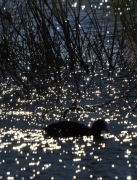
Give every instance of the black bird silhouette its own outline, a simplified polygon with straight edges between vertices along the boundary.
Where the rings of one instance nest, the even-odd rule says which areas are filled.
[[[54,138],[59,137],[65,137],[63,138],[70,137],[77,137],[88,136],[92,135],[96,138],[99,138],[102,130],[106,131],[108,133],[107,123],[104,120],[100,119],[96,121],[95,121],[92,126],[91,128],[77,122],[71,121],[63,121],[55,123],[53,123],[43,129],[46,133],[46,135]]]

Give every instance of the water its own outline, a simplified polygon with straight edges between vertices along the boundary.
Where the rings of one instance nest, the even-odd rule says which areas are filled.
[[[89,179],[103,180],[118,179],[136,180],[137,173],[137,154],[136,150],[137,144],[137,134],[136,130],[137,126],[137,109],[134,108],[137,102],[137,93],[136,86],[137,82],[136,77],[136,73],[132,76],[127,75],[119,72],[119,74],[113,72],[114,76],[107,78],[108,72],[102,72],[93,75],[77,74],[78,83],[81,92],[81,96],[77,95],[76,90],[75,82],[73,78],[69,81],[60,86],[60,92],[55,93],[54,87],[49,89],[49,94],[39,95],[33,90],[29,95],[23,95],[22,90],[15,85],[10,85],[6,82],[1,82],[0,99],[0,179],[16,180],[20,179],[25,180],[29,179],[66,180],[76,179],[80,180]],[[93,137],[73,138],[62,139],[62,138],[55,139],[44,137],[42,130],[43,126],[63,119],[61,115],[61,111],[66,108],[70,108],[76,99],[76,104],[83,108],[83,111],[77,112],[67,112],[66,117],[90,126],[98,118],[104,118],[108,123],[110,134],[102,134],[104,139],[94,141]],[[42,114],[47,112],[52,108],[54,109],[45,115],[45,123],[42,122]]]
[[[69,179],[126,179],[136,179],[137,157],[136,148],[137,144],[136,137],[137,139],[136,128],[137,124],[135,119],[132,114],[129,118],[124,121],[118,120],[117,121],[111,120],[109,123],[110,137],[105,136],[105,139],[101,140],[94,141],[92,137],[75,138],[61,139],[55,139],[44,138],[41,131],[37,126],[34,128],[30,127],[16,128],[2,128],[0,134],[1,138],[0,153],[1,158],[0,165],[0,179]]]
[[[65,139],[61,138],[54,139],[44,136],[42,129],[44,125],[42,119],[42,114],[48,112],[49,107],[54,107],[48,114],[45,114],[45,124],[49,124],[56,121],[61,120],[61,108],[66,108],[71,106],[71,99],[63,98],[56,102],[56,109],[54,100],[51,103],[51,97],[43,97],[43,99],[36,95],[31,99],[21,96],[17,97],[21,90],[15,93],[14,88],[7,90],[6,85],[1,92],[0,101],[1,105],[0,118],[0,179],[48,179],[62,180],[79,179],[81,180],[86,179],[106,180],[113,179],[130,179],[135,180],[137,173],[137,155],[136,151],[137,143],[137,134],[136,130],[137,124],[137,109],[132,111],[135,106],[136,98],[136,88],[130,92],[132,96],[127,96],[128,98],[122,98],[106,103],[116,97],[122,95],[129,90],[133,88],[136,83],[136,75],[134,76],[131,84],[127,83],[127,79],[120,74],[112,79],[113,80],[107,79],[102,80],[102,91],[98,90],[99,78],[101,76],[95,78],[93,82],[94,86],[90,86],[89,90],[89,94],[85,94],[77,104],[84,109],[78,113],[69,111],[66,115],[66,117],[90,126],[98,118],[104,118],[108,123],[109,133],[108,135],[103,133],[104,139],[98,140],[94,140],[93,137],[73,138],[69,138]],[[102,103],[102,107],[96,107],[97,105]],[[109,86],[111,86],[109,94],[108,92]],[[70,89],[69,83],[66,88]],[[64,97],[66,92],[64,88]],[[89,81],[90,76],[87,80]]]

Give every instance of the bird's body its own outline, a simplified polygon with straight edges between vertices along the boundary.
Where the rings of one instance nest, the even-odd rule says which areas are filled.
[[[108,133],[107,124],[104,120],[97,120],[97,122],[96,120],[91,128],[83,124],[77,123],[79,122],[69,121],[63,121],[51,124],[47,127],[44,128],[45,132],[46,132],[47,136],[56,137],[65,137],[63,138],[70,137],[78,137],[94,135],[92,136],[96,137],[100,137],[101,131],[104,130]]]

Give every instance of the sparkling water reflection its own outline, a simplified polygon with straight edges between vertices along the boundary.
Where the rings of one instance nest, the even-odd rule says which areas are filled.
[[[25,124],[22,123],[23,129],[15,127],[6,128],[6,123],[5,127],[1,128],[0,135],[0,154],[1,158],[0,165],[1,172],[0,179],[46,179],[68,179],[136,179],[137,161],[137,157],[136,148],[137,144],[136,140],[137,136],[136,130],[137,122],[135,121],[136,115],[130,114],[130,121],[113,120],[109,121],[109,127],[110,133],[109,137],[104,134],[105,138],[100,140],[94,140],[92,136],[91,137],[75,138],[65,138],[67,139],[59,138],[58,139],[46,138],[44,137],[41,129],[36,126],[29,125],[24,127]],[[14,115],[14,119],[19,119],[18,115]]]
[[[136,107],[133,112],[131,107],[135,107],[136,100],[136,89],[134,89],[128,99],[126,98],[118,98],[134,86],[134,83],[128,84],[124,77],[116,76],[112,80],[102,79],[101,90],[99,88],[100,81],[97,75],[89,92],[83,94],[81,99],[77,101],[78,107],[75,111],[67,111],[66,116],[70,119],[83,123],[89,126],[98,118],[104,118],[108,123],[110,134],[102,134],[105,139],[98,140],[94,140],[93,137],[73,138],[58,138],[56,139],[45,137],[42,130],[43,126],[56,121],[62,120],[61,113],[72,104],[72,99],[69,100],[65,97],[69,89],[73,95],[73,85],[71,84],[66,85],[63,91],[63,96],[60,95],[59,101],[51,101],[52,97],[52,92],[46,97],[40,97],[36,94],[31,100],[24,96],[17,97],[17,93],[12,89],[7,91],[6,85],[2,90],[2,94],[0,98],[1,107],[0,114],[0,173],[0,179],[58,179],[62,180],[67,179],[98,179],[132,179],[132,180],[136,179],[137,163],[137,155],[136,151],[137,141],[137,134],[136,130],[137,126],[137,114]],[[45,114],[45,124],[43,124],[41,117]],[[89,76],[86,81],[90,81],[91,76]],[[136,76],[132,78],[135,80]],[[108,104],[103,102],[110,102]]]
[[[35,88],[31,93],[31,99],[27,96],[22,96],[22,93],[17,86],[9,87],[7,82],[1,82],[0,108],[0,179],[42,179],[55,179],[60,180],[69,179],[76,179],[80,180],[89,179],[105,180],[116,179],[128,179],[136,180],[137,164],[137,153],[136,151],[137,143],[136,139],[137,135],[136,129],[137,125],[137,111],[131,111],[133,106],[134,108],[137,103],[136,96],[136,74],[128,75],[128,70],[124,76],[121,76],[120,71],[113,71],[114,77],[108,77],[108,72],[102,72],[99,70],[88,76],[78,69],[75,75],[77,77],[78,83],[81,89],[81,99],[77,96],[73,77],[73,76],[70,72],[70,81],[64,81],[64,84],[59,86],[60,93],[55,93],[55,87],[48,87],[49,94],[48,92],[45,96],[41,96],[35,93]],[[61,120],[61,113],[63,108],[68,108],[74,102],[76,97],[77,97],[77,104],[80,104],[83,109],[79,112],[71,112],[67,114],[70,119],[73,113],[73,120],[79,121],[87,125],[91,126],[94,120],[100,117],[108,120],[110,134],[108,138],[104,133],[104,139],[94,141],[93,136],[89,137],[77,138],[55,139],[44,137],[42,130],[43,124],[41,120],[42,112],[47,113],[45,125],[51,122]],[[109,6],[105,16],[107,17],[110,13]],[[133,94],[129,95],[129,91],[134,88]],[[54,111],[47,112],[52,107]],[[85,22],[85,28],[87,28],[88,23]],[[96,9],[96,4],[92,6]],[[84,14],[84,6],[82,6],[83,12]],[[101,2],[99,6],[103,6]],[[60,76],[64,76],[63,72]],[[22,78],[25,82],[25,77]]]

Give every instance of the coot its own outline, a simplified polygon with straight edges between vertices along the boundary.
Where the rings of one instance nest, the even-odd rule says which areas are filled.
[[[96,138],[99,138],[101,134],[102,129],[103,130],[107,132],[108,132],[107,123],[103,120],[102,119],[94,122],[91,128],[77,122],[71,121],[62,121],[55,123],[50,124],[49,126],[44,128],[43,130],[45,130],[47,136],[54,137],[52,138],[59,137],[65,137],[63,138],[70,137],[77,137],[88,136],[92,135]]]

